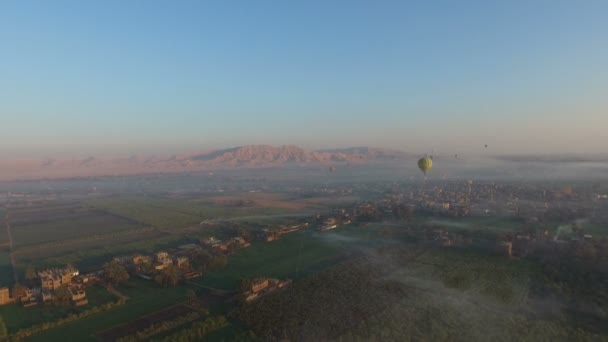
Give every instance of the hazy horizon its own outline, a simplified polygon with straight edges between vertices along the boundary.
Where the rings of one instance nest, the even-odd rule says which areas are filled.
[[[74,1],[42,2],[5,1],[0,4],[0,38],[4,42],[0,68],[0,133],[4,143],[0,145],[0,159],[151,154],[172,154],[253,144],[296,145],[311,150],[362,145],[413,152],[480,155],[523,154],[602,154],[608,144],[608,98],[604,92],[608,87],[608,2],[516,1],[505,3],[469,2],[401,3],[397,2],[329,4],[320,0],[301,3],[241,2],[239,6],[196,1],[144,3],[112,1],[82,3]]]
[[[434,148],[428,150],[416,149],[408,149],[402,146],[390,147],[385,147],[374,145],[355,144],[351,145],[325,145],[317,146],[299,145],[291,143],[279,143],[275,144],[261,143],[259,144],[225,145],[216,144],[202,145],[172,145],[156,146],[144,145],[126,150],[115,150],[102,146],[92,146],[88,149],[81,146],[67,146],[63,148],[51,149],[29,149],[25,152],[10,154],[15,151],[6,150],[7,153],[0,154],[0,161],[39,160],[55,159],[60,160],[73,160],[84,159],[92,157],[104,159],[138,157],[155,157],[166,158],[219,151],[249,146],[269,146],[273,147],[294,146],[312,152],[317,151],[336,150],[361,147],[372,148],[382,150],[401,152],[414,156],[434,155],[443,158],[453,158],[455,154],[460,158],[470,160],[499,159],[512,157],[567,158],[599,158],[608,157],[608,152],[603,151],[593,152],[579,152],[557,151],[544,152],[536,150],[530,151],[493,151],[489,148],[474,148],[475,152],[469,153],[464,153],[457,149],[451,148],[444,151]]]

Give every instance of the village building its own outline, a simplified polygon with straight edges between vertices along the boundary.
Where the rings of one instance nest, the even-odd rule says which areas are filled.
[[[280,236],[276,231],[271,229],[265,228],[255,236],[258,238],[256,239],[268,242],[279,240]]]
[[[175,259],[175,266],[176,266],[180,269],[187,269],[190,267],[189,260],[187,257],[179,257]]]
[[[87,305],[88,301],[86,297],[86,293],[82,287],[78,286],[72,286],[69,288],[71,295],[71,299],[72,303],[76,306],[80,306]]]
[[[41,292],[41,296],[42,302],[49,302],[53,300],[54,296],[53,297],[53,292],[49,290],[42,290]]]
[[[242,237],[238,236],[240,237],[235,237],[231,239],[231,243],[233,243],[237,245],[238,247],[242,248],[246,248],[252,245]]]
[[[25,307],[33,306],[38,304],[39,300],[42,300],[42,290],[39,288],[26,288],[25,291],[24,295],[19,298],[19,300],[23,305]]]
[[[319,229],[319,230],[324,231],[333,229],[337,228],[338,224],[338,222],[337,218],[333,217],[330,217],[324,221],[322,226]]]
[[[265,278],[257,278],[252,281],[250,288],[243,293],[245,301],[249,302],[259,298],[260,297],[270,293],[278,289],[283,288],[288,285],[292,283],[291,279],[284,280]]]
[[[157,253],[156,254],[156,261],[160,263],[165,263],[170,262],[170,258],[168,253],[164,251],[162,251]]]
[[[13,302],[13,299],[11,299],[9,289],[8,287],[4,287],[0,288],[0,305],[4,305],[9,304]]]
[[[138,265],[147,264],[152,262],[151,258],[149,256],[137,254],[132,257],[132,261],[134,265]]]
[[[169,265],[173,264],[173,261],[169,254],[170,253],[164,252],[166,251],[161,251],[156,254],[156,263],[154,266],[154,270],[163,270],[170,266]]]
[[[79,275],[79,270],[69,266],[61,269],[57,268],[49,269],[38,272],[39,277],[42,289],[49,290],[54,290],[63,285],[68,285],[72,283],[72,278]]]
[[[214,237],[209,237],[202,240],[202,243],[209,246],[214,247],[220,244],[221,244],[221,240],[219,240]]]

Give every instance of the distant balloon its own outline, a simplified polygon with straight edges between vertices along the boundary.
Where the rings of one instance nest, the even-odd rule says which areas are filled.
[[[419,168],[424,174],[426,176],[428,172],[432,169],[433,163],[432,157],[424,157],[418,160],[418,166]]]
[[[455,159],[458,159],[458,154],[456,154],[454,155]]]
[[[489,147],[487,146],[489,145],[485,144],[485,148]]]
[[[330,166],[328,169],[330,173],[332,173],[336,171],[336,170],[335,166]]]

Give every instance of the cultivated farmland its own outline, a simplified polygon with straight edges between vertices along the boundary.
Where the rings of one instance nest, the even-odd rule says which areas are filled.
[[[43,207],[35,208],[19,208],[10,210],[10,222],[12,229],[15,246],[19,247],[76,238],[86,236],[122,231],[141,227],[134,221],[130,220],[91,209],[77,204],[57,206],[47,208]]]

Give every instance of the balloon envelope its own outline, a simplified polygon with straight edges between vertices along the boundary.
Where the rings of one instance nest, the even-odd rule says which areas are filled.
[[[429,171],[432,169],[433,163],[432,159],[427,157],[425,157],[418,160],[418,166],[421,171],[426,175],[428,171]]]

